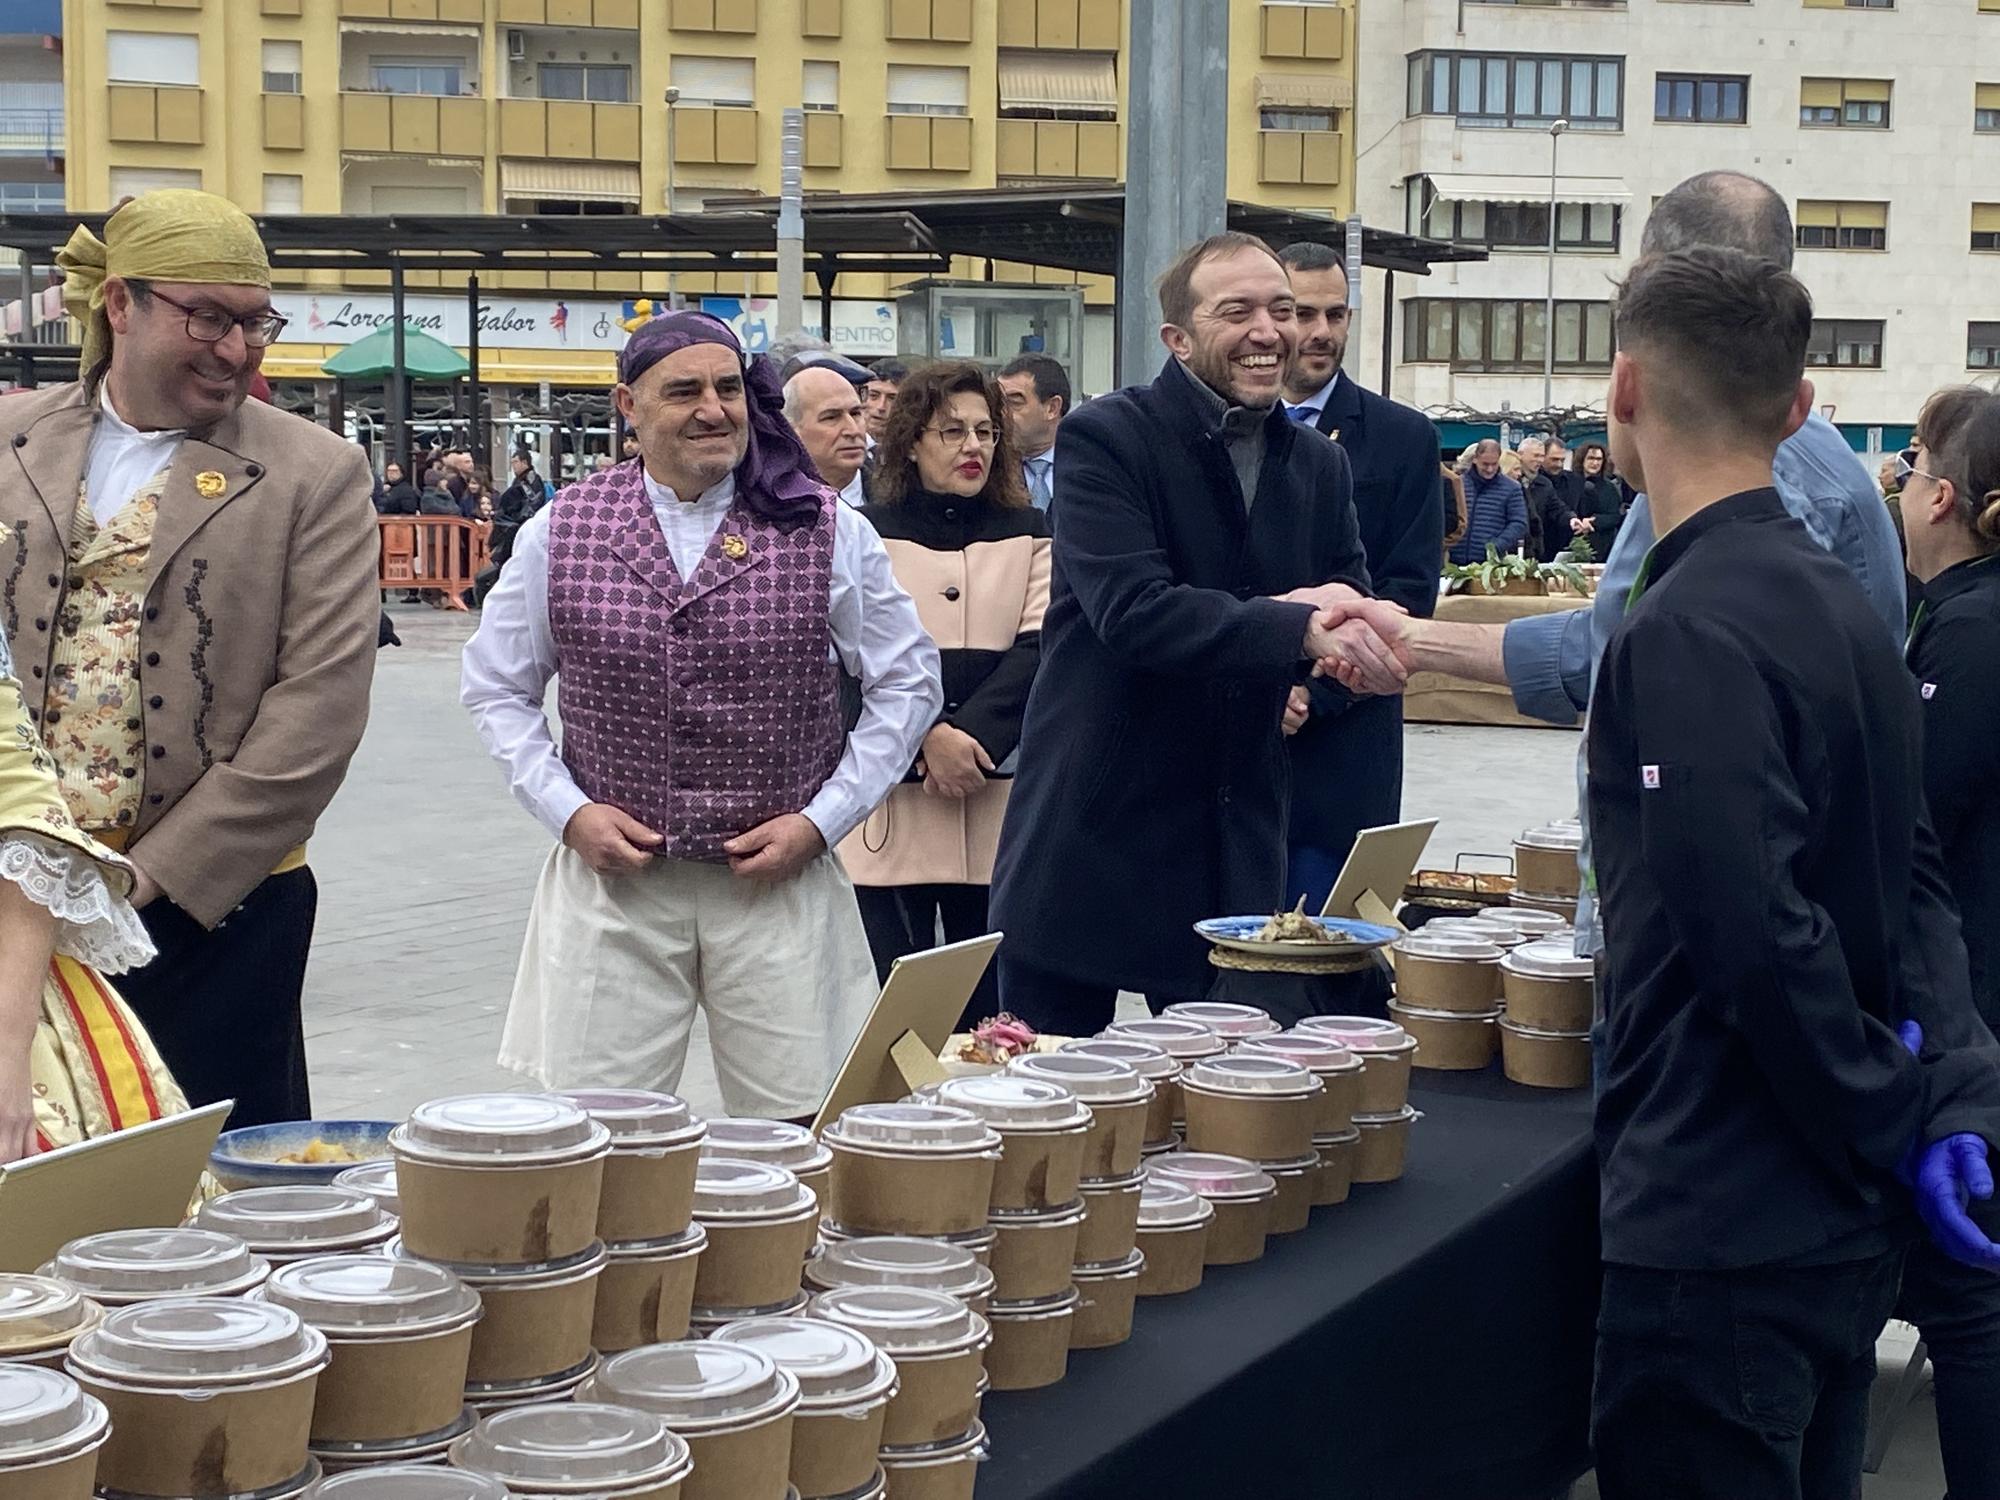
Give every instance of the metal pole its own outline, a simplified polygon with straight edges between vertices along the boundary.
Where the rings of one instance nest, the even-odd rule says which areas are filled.
[[[805,250],[802,175],[804,120],[803,108],[786,108],[782,113],[781,138],[781,199],[776,231],[777,281],[778,296],[774,322],[776,335],[783,336],[803,332],[804,264]],[[822,337],[831,342],[831,326],[823,326]]]
[[[411,461],[408,434],[409,387],[406,373],[405,304],[404,271],[400,257],[395,257],[390,268],[392,304],[392,365],[388,384],[391,452],[398,463],[407,467]]]
[[[1382,303],[1381,324],[1381,353],[1382,379],[1379,393],[1386,397],[1392,395],[1394,297],[1393,292],[1393,270],[1385,269]]]
[[[1357,211],[1345,220],[1343,239],[1343,266],[1347,292],[1348,323],[1347,334],[1350,349],[1356,347],[1354,342],[1362,321],[1365,229],[1361,216]],[[1354,371],[1349,374],[1351,379],[1359,372],[1358,359]],[[1381,394],[1387,394],[1386,384]]]
[[[667,157],[665,175],[665,210],[670,219],[675,213],[676,131],[676,106],[680,97],[679,88],[669,86],[665,91]],[[667,274],[668,306],[670,310],[678,307],[677,271],[670,269]]]
[[[1551,148],[1549,205],[1548,210],[1547,288],[1545,303],[1545,359],[1543,405],[1544,413],[1554,410],[1552,390],[1555,352],[1555,286],[1558,206],[1557,201],[1557,155],[1559,138],[1568,125],[1567,119],[1557,119],[1550,126]]]
[[[483,416],[484,391],[480,374],[480,299],[477,273],[469,273],[467,278],[469,383],[471,405],[469,415],[469,441],[479,466],[491,466],[490,437],[490,424]]]
[[[1153,284],[1186,246],[1224,229],[1227,215],[1226,142],[1229,7],[1214,0],[1133,0],[1130,9],[1130,87],[1126,182],[1118,300],[1118,381],[1126,383],[1144,380],[1161,359]]]

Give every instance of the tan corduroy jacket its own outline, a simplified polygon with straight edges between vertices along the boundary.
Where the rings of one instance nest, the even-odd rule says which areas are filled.
[[[144,794],[129,853],[172,899],[206,926],[216,925],[309,834],[341,782],[366,721],[376,642],[378,541],[366,465],[359,449],[327,431],[255,400],[181,446],[158,507],[140,630]],[[68,588],[67,545],[99,405],[72,384],[0,398],[0,610],[31,717],[39,724],[59,607]]]

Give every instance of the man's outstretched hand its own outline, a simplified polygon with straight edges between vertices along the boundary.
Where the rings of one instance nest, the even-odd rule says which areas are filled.
[[[1917,1212],[1938,1249],[1950,1258],[1975,1269],[2000,1272],[2000,1250],[1966,1212],[1969,1201],[1993,1198],[1994,1181],[1985,1140],[1976,1134],[1958,1133],[1932,1143],[1915,1142],[1897,1173],[1913,1191]],[[1912,1020],[1898,1026],[1898,1038],[1912,1055],[1919,1055],[1922,1043],[1922,1028]]]
[[[1354,596],[1325,603],[1306,630],[1305,651],[1315,659],[1314,675],[1333,677],[1354,693],[1380,695],[1401,693],[1409,680],[1410,662],[1404,644],[1406,612],[1391,602]]]

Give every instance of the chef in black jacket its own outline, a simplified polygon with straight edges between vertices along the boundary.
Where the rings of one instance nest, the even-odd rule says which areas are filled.
[[[1847,1500],[1857,1491],[1876,1338],[1893,1304],[1914,1198],[1937,1239],[1967,1260],[2000,1267],[2000,1253],[1964,1220],[1965,1193],[1992,1190],[1985,1141],[2000,1131],[2000,1055],[1972,1012],[1961,945],[1924,816],[1918,699],[1856,582],[1787,516],[1773,486],[1772,453],[1809,412],[1813,388],[1801,376],[1812,311],[1805,288],[1775,266],[1736,251],[1705,248],[1643,258],[1620,290],[1608,417],[1618,468],[1648,492],[1660,533],[1599,671],[1588,739],[1588,795],[1607,945],[1597,1138],[1604,1270],[1593,1425],[1602,1495]],[[1929,1035],[1919,1058],[1896,1028],[1914,1018]]]
[[[1339,254],[1325,245],[1303,241],[1280,250],[1297,302],[1300,345],[1284,385],[1287,415],[1333,439],[1347,454],[1353,474],[1353,501],[1373,592],[1420,618],[1434,613],[1444,544],[1437,432],[1422,413],[1359,387],[1342,369],[1347,339],[1347,281]],[[1290,704],[1292,787],[1286,905],[1303,893],[1312,912],[1321,909],[1360,830],[1396,822],[1400,816],[1403,769],[1402,698],[1398,695],[1357,697],[1323,675],[1294,690]]]

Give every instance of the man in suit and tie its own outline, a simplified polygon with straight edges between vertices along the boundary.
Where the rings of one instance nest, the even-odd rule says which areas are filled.
[[[1283,396],[1291,419],[1323,433],[1345,449],[1353,471],[1355,506],[1369,574],[1378,595],[1418,616],[1430,616],[1435,606],[1443,539],[1438,436],[1422,413],[1360,388],[1341,368],[1348,336],[1347,282],[1340,255],[1328,246],[1303,241],[1280,251],[1296,300],[1300,346],[1286,377]],[[1402,702],[1399,696],[1355,697],[1325,677],[1293,690],[1284,723],[1291,737],[1292,775],[1287,901],[1305,894],[1313,911],[1324,902],[1360,830],[1398,821],[1403,777]]]
[[[1054,495],[1057,427],[1071,409],[1071,384],[1062,363],[1044,354],[1023,354],[1005,366],[997,378],[1004,394],[1008,422],[1016,453],[1021,457],[1024,485],[1036,509],[1049,512]]]

